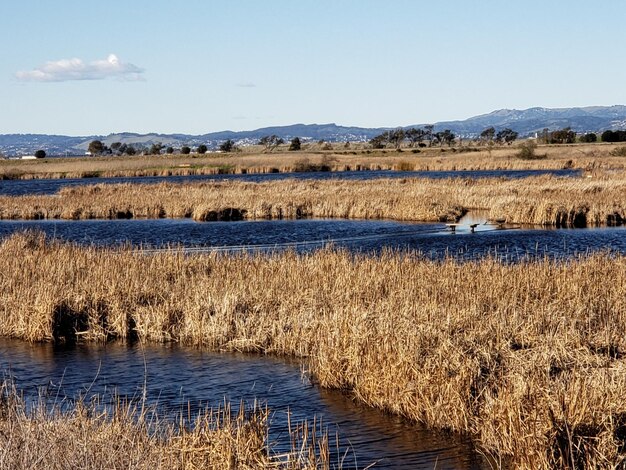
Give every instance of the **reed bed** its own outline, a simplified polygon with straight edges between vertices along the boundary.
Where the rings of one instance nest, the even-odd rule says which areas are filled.
[[[427,148],[417,149],[405,148],[400,152],[394,149],[378,150],[366,150],[354,145],[347,149],[337,148],[331,151],[321,151],[312,149],[295,152],[280,151],[272,153],[264,153],[257,148],[234,154],[177,155],[65,158],[20,161],[10,160],[0,160],[0,179],[79,178],[189,175],[207,175],[229,173],[258,173],[308,171],[323,169],[327,171],[371,170],[428,171],[556,169],[567,168],[587,169],[600,168],[625,169],[626,165],[624,158],[612,153],[620,145],[612,144],[578,144],[574,145],[540,145],[536,152],[547,155],[544,159],[532,161],[520,159],[517,155],[519,150],[517,146],[496,147],[490,151],[485,146],[470,146],[451,148]]]
[[[64,408],[42,399],[34,405],[27,404],[12,383],[5,381],[0,387],[0,468],[16,470],[38,468],[54,470],[77,469],[93,470],[100,469],[189,469],[244,470],[273,469],[331,469],[327,436],[317,437],[316,430],[305,422],[290,429],[293,447],[290,452],[274,455],[267,440],[270,416],[268,409],[255,405],[248,410],[242,405],[236,413],[227,402],[222,408],[204,411],[192,418],[175,423],[157,416],[154,411],[138,403],[131,404],[120,401],[108,407],[99,406],[96,396],[88,403],[80,401]]]
[[[192,217],[198,221],[313,217],[330,218],[387,219],[418,221],[455,221],[471,209],[488,210],[490,218],[504,218],[510,223],[573,227],[620,225],[626,221],[626,174],[622,172],[606,173],[596,172],[592,178],[565,178],[542,176],[515,180],[503,179],[388,179],[364,181],[330,180],[286,180],[258,183],[235,181],[184,184],[162,183],[154,185],[127,184],[113,185],[93,185],[62,188],[58,194],[45,196],[0,196],[0,219],[60,219],[175,218]]]
[[[245,351],[301,357],[320,386],[343,390],[366,404],[442,429],[471,433],[485,452],[518,468],[624,468],[626,455],[626,257],[608,253],[567,261],[540,261],[506,265],[491,259],[467,262],[425,260],[416,254],[384,253],[373,258],[329,249],[305,255],[286,253],[269,256],[165,253],[146,256],[139,250],[82,248],[47,241],[41,234],[21,234],[5,239],[0,246],[0,334],[32,341],[105,340],[109,338],[137,338],[143,341],[173,341],[214,350]]]

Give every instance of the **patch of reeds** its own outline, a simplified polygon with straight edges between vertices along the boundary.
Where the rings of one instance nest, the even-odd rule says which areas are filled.
[[[284,180],[260,183],[234,181],[184,184],[162,183],[154,185],[129,184],[64,187],[56,195],[22,196],[16,197],[0,196],[0,219],[61,219],[176,218],[191,217],[196,220],[291,219],[307,217],[331,218],[387,219],[436,222],[455,221],[471,209],[488,209],[490,218],[504,218],[510,223],[579,227],[623,224],[626,219],[626,177],[622,172],[609,174],[596,171],[594,178],[563,178],[544,176],[510,180],[499,178],[473,180],[467,179],[385,179],[365,181],[329,180]]]
[[[547,154],[540,154],[536,152],[537,146],[536,142],[532,140],[528,140],[520,145],[516,157],[525,160],[538,160],[547,158]]]
[[[121,401],[103,407],[96,396],[87,403],[82,399],[72,405],[50,403],[45,398],[29,405],[20,395],[11,382],[5,381],[0,387],[0,468],[16,470],[39,468],[53,470],[76,469],[201,469],[232,470],[282,469],[286,470],[331,468],[327,437],[305,422],[290,429],[291,451],[275,455],[268,440],[269,410],[256,404],[248,409],[242,404],[236,412],[228,402],[218,409],[205,410],[192,417],[176,420],[161,418],[152,407]]]
[[[610,154],[611,156],[622,157],[626,157],[626,146],[620,146],[622,147],[617,147],[612,150],[611,150]]]
[[[626,258],[613,254],[601,254],[568,261],[545,260],[508,265],[489,259],[465,262],[427,260],[416,254],[385,253],[372,257],[328,250],[302,255],[287,252],[270,256],[166,253],[146,255],[139,250],[82,248],[49,242],[41,235],[14,235],[0,244],[0,334],[35,341],[47,340],[61,342],[115,338],[137,338],[143,341],[172,341],[218,350],[250,351],[301,357],[321,386],[341,389],[365,403],[438,428],[472,433],[486,453],[512,461],[517,468],[620,468],[626,459]]]

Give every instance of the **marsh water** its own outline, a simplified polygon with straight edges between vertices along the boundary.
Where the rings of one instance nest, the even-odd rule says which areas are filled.
[[[15,196],[29,194],[55,194],[61,187],[97,184],[134,183],[153,184],[163,182],[179,183],[190,182],[215,181],[236,181],[257,182],[272,181],[284,179],[316,180],[335,179],[360,180],[368,180],[384,178],[414,178],[412,177],[439,179],[452,178],[468,178],[472,179],[500,177],[505,178],[522,178],[546,174],[569,177],[581,175],[580,170],[566,169],[558,170],[494,170],[460,171],[401,171],[379,170],[332,172],[307,172],[285,173],[197,175],[184,176],[144,177],[85,178],[14,180],[0,180],[0,195],[8,195]]]
[[[194,414],[198,409],[223,405],[225,399],[236,405],[241,401],[251,406],[255,399],[268,405],[272,412],[269,440],[274,443],[274,452],[288,451],[287,417],[289,412],[292,423],[316,419],[339,446],[332,449],[331,461],[336,464],[343,460],[343,468],[363,468],[375,462],[375,468],[448,469],[471,469],[488,468],[467,437],[437,433],[355,403],[351,398],[337,391],[323,390],[309,381],[298,362],[265,356],[211,353],[177,346],[149,345],[111,343],[104,345],[78,345],[69,349],[56,349],[50,344],[30,344],[14,340],[0,339],[0,370],[11,376],[29,401],[43,395],[50,401],[62,404],[66,397],[74,398],[98,394],[103,398],[118,396],[133,399],[141,398],[145,383],[148,403],[157,406],[160,415]]]
[[[626,253],[626,227],[575,229],[542,229],[509,225],[502,228],[487,224],[485,216],[468,214],[453,234],[444,223],[413,223],[390,221],[321,219],[221,222],[196,222],[190,219],[79,220],[0,221],[0,238],[24,230],[43,230],[47,236],[86,245],[106,246],[127,244],[149,248],[181,247],[194,251],[262,252],[290,249],[303,252],[329,246],[367,253],[377,253],[385,249],[418,251],[425,257],[439,259],[449,256],[464,259],[474,259],[486,256],[493,256],[510,262],[530,257],[544,257],[563,258],[604,250]],[[478,223],[475,234],[470,232],[469,223]]]
[[[489,468],[468,438],[456,435],[443,435],[355,403],[350,397],[336,391],[323,390],[309,381],[299,362],[267,356],[214,353],[172,345],[167,346],[111,343],[104,345],[76,345],[72,348],[58,349],[49,344],[30,344],[0,338],[0,370],[14,378],[19,388],[31,399],[43,395],[53,400],[92,394],[108,396],[140,397],[145,382],[148,400],[166,414],[209,406],[219,406],[224,400],[267,403],[273,413],[270,439],[278,453],[288,445],[286,433],[288,411],[292,421],[321,419],[331,435],[337,434],[340,446],[333,453],[334,462],[344,459],[344,468],[363,468],[375,462],[375,468]],[[0,239],[16,232],[31,229],[44,231],[47,236],[84,245],[111,246],[122,245],[141,246],[147,250],[176,247],[193,251],[271,251],[289,249],[304,252],[330,245],[352,251],[376,254],[385,249],[420,251],[425,257],[440,259],[449,255],[463,260],[492,256],[513,262],[530,257],[566,258],[601,250],[626,253],[626,227],[594,229],[544,229],[507,225],[501,228],[488,224],[484,213],[469,213],[453,233],[444,223],[412,223],[388,221],[320,219],[224,222],[196,222],[191,219],[42,221],[0,221]],[[25,192],[52,193],[68,180],[40,180],[0,182],[0,193],[11,194],[6,187],[21,188],[15,194],[32,184]],[[354,172],[363,177],[413,175],[400,172]],[[249,175],[250,181],[294,175]],[[99,180],[76,180],[76,184],[104,182]],[[473,234],[468,227],[471,223],[478,224]],[[345,177],[344,173],[327,175]]]

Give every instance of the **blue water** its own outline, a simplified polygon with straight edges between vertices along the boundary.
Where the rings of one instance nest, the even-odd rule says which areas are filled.
[[[273,411],[270,439],[277,453],[288,451],[287,416],[290,412],[292,424],[316,417],[329,432],[333,444],[337,435],[340,449],[332,448],[331,461],[335,463],[345,456],[344,468],[364,468],[371,463],[378,462],[374,468],[395,469],[471,469],[488,468],[477,453],[469,439],[456,435],[439,434],[357,404],[339,392],[320,389],[309,381],[297,362],[266,356],[211,353],[175,345],[148,345],[111,343],[104,345],[79,345],[68,349],[56,349],[52,344],[33,344],[0,338],[0,370],[11,375],[28,400],[44,395],[51,402],[61,403],[67,398],[87,397],[97,394],[104,400],[119,396],[136,400],[142,397],[145,382],[147,393],[147,403],[157,406],[161,413],[181,413],[186,417],[189,409],[192,416],[201,408],[222,406],[226,398],[236,408],[240,401],[250,404],[257,399]]]
[[[0,180],[0,195],[54,194],[62,187],[95,184],[133,183],[152,184],[166,181],[175,183],[206,181],[224,181],[237,180],[251,182],[273,181],[291,178],[306,180],[313,179],[317,180],[328,179],[369,180],[383,178],[406,178],[413,177],[439,179],[452,178],[468,178],[472,179],[501,177],[506,178],[522,178],[546,174],[568,177],[580,176],[580,170],[564,169],[560,170],[493,170],[471,171],[371,171],[323,172],[277,173],[243,175],[203,175],[181,176],[151,177],[88,178],[70,179]]]
[[[467,225],[460,225],[456,233],[451,233],[444,223],[410,223],[391,221],[320,219],[225,222],[198,222],[188,219],[157,219],[153,220],[133,219],[129,220],[86,220],[0,221],[0,238],[18,231],[33,229],[44,231],[49,238],[57,238],[85,245],[107,246],[128,244],[145,248],[184,247],[191,250],[206,249],[225,251],[266,251],[288,249],[307,251],[330,245],[358,252],[377,253],[384,249],[415,250],[430,258],[440,259],[448,255],[464,259],[475,259],[489,255],[513,261],[526,257],[569,257],[604,250],[626,254],[626,227],[616,227],[592,229],[545,229],[508,227],[501,231],[490,225],[480,225],[475,233],[470,233]]]

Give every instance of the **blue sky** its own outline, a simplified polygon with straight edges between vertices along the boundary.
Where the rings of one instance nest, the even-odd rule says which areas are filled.
[[[464,118],[502,108],[555,107],[626,104],[626,62],[622,59],[626,41],[623,31],[626,3],[620,0],[599,1],[505,1],[313,0],[183,0],[175,1],[3,0],[0,6],[0,45],[0,133],[47,133],[85,135],[120,132],[203,133],[228,129],[239,130],[297,123],[334,123],[367,127],[408,125]]]

